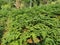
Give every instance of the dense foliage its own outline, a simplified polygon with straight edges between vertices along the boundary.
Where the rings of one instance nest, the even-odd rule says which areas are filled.
[[[49,5],[45,5],[41,6],[43,5],[36,7],[34,7],[26,9],[19,9],[11,8],[10,6],[6,5],[7,6],[2,6],[2,9],[0,11],[0,36],[1,40],[0,38],[2,45],[60,45],[60,19],[58,18],[57,18],[60,14],[60,4],[47,4]]]

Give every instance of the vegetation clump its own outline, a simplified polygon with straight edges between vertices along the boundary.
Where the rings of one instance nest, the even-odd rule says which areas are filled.
[[[46,5],[34,7],[26,9],[19,9],[11,8],[13,9],[7,8],[2,8],[0,11],[1,11],[0,14],[0,22],[1,20],[0,25],[0,30],[5,30],[6,31],[1,37],[1,39],[2,45],[60,45],[60,19],[56,17],[58,17],[60,13],[60,5],[59,7],[60,4],[48,4],[50,5]]]

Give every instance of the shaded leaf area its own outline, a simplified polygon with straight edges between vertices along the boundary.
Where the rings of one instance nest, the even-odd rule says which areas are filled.
[[[4,22],[3,24],[0,20],[0,42],[1,44],[1,39],[4,33]]]
[[[58,17],[57,19],[57,14],[58,14],[60,13],[56,13],[59,9],[60,11],[60,5],[59,7],[60,4],[55,4],[51,5],[46,5],[38,7],[34,7],[30,9],[31,8],[25,9],[16,9],[14,8],[10,9],[9,7],[9,10],[6,8],[7,9],[3,8],[0,10],[1,11],[0,14],[1,16],[0,17],[1,21],[2,19],[4,20],[0,22],[4,22],[4,28],[3,26],[4,30],[7,30],[6,34],[5,32],[4,35],[1,36],[3,36],[1,40],[2,41],[2,45],[60,45],[59,42],[60,44],[60,20]]]

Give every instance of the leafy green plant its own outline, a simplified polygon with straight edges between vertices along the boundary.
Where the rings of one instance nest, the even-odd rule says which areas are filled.
[[[10,9],[8,5],[8,7],[3,7],[0,11],[1,11],[0,14],[1,15],[0,18],[2,20],[0,20],[2,23],[2,24],[0,23],[2,25],[3,23],[3,26],[5,27],[1,28],[7,30],[7,32],[5,32],[1,40],[2,41],[2,45],[31,45],[29,44],[36,45],[34,44],[39,45],[59,45],[60,41],[60,20],[58,17],[57,19],[57,14],[58,14],[60,13],[55,13],[56,10],[56,12],[59,11],[60,12],[59,10],[60,6],[59,7],[60,4],[52,4],[54,5],[48,4],[50,5],[45,5],[37,7],[34,7],[26,9],[16,9],[14,8]]]

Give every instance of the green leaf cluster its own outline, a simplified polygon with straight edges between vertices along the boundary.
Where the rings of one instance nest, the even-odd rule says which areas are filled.
[[[56,12],[58,11],[59,13],[60,11],[59,12],[60,8],[60,5],[59,7],[60,4],[55,4],[52,5],[48,4],[50,5],[45,5],[31,8],[25,9],[16,9],[14,8],[10,9],[10,7],[8,11],[8,8],[4,9],[6,8],[2,8],[0,11],[0,22],[1,20],[0,25],[0,30],[4,30],[3,29],[7,31],[3,34],[1,41],[2,41],[2,45],[29,45],[31,44],[26,41],[31,38],[33,40],[32,44],[33,43],[32,45],[34,44],[39,45],[60,45],[60,19],[56,17],[60,14]],[[2,24],[3,28],[1,26]],[[39,40],[36,40],[37,39]]]

